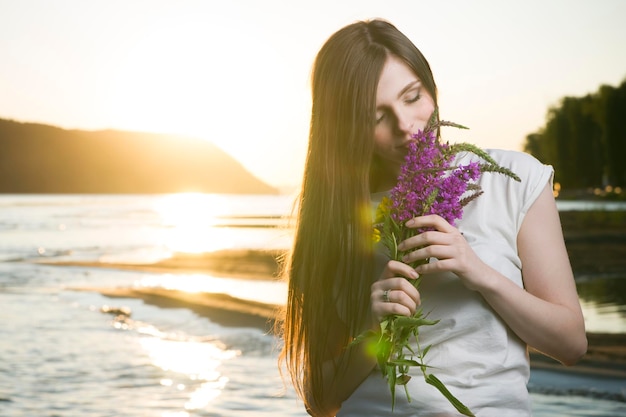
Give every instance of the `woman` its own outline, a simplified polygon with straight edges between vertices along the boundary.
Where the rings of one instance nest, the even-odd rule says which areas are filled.
[[[296,389],[304,400],[308,412],[315,416],[401,416],[458,415],[448,401],[416,374],[407,385],[412,401],[408,402],[403,390],[398,390],[393,414],[388,386],[365,344],[349,345],[352,338],[368,329],[378,329],[380,321],[389,314],[412,315],[420,305],[439,323],[420,330],[420,343],[432,346],[425,360],[453,394],[479,416],[530,415],[530,406],[526,384],[529,374],[527,344],[565,364],[574,364],[587,350],[584,324],[551,188],[552,170],[524,153],[490,150],[492,157],[521,177],[520,183],[499,175],[483,175],[478,182],[486,193],[468,205],[456,228],[437,215],[413,218],[409,227],[434,229],[403,241],[401,249],[410,251],[404,262],[390,261],[373,248],[371,204],[395,185],[410,137],[424,127],[437,107],[436,86],[428,63],[417,48],[392,25],[379,19],[347,25],[329,38],[316,57],[312,81],[313,102],[308,153],[298,211],[298,220],[294,243],[285,271],[289,281],[289,295],[283,326],[284,347],[282,355]],[[407,263],[431,257],[433,261],[413,269]],[[419,293],[409,281],[423,275]]]

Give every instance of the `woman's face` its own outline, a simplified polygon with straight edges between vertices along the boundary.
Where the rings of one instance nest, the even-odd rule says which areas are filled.
[[[412,136],[425,127],[435,108],[434,100],[422,85],[421,81],[407,65],[395,56],[389,55],[383,69],[378,84],[376,96],[376,125],[374,134],[375,144],[374,152],[380,159],[390,173],[397,174],[407,152],[407,146]]]

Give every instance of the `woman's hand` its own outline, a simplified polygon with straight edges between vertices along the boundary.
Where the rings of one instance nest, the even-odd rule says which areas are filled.
[[[387,263],[378,281],[374,282],[371,287],[371,304],[372,316],[374,321],[373,325],[377,328],[380,322],[387,316],[392,314],[410,316],[414,314],[420,303],[420,295],[418,291],[407,278],[413,280],[419,277],[418,273],[410,266],[401,262],[392,260]]]
[[[460,277],[466,287],[473,290],[479,290],[487,284],[483,279],[492,275],[485,273],[488,266],[477,256],[460,231],[438,215],[414,217],[405,224],[411,228],[429,228],[433,229],[409,238],[399,244],[398,249],[402,251],[411,251],[404,256],[403,261],[408,263],[431,258],[436,258],[437,262],[426,263],[417,267],[415,271],[421,274],[425,274],[448,271],[454,273]]]
[[[420,274],[447,271],[455,273],[469,289],[479,291],[486,301],[516,334],[530,346],[566,364],[573,364],[583,355],[587,347],[584,322],[563,237],[557,209],[550,184],[546,184],[545,188],[527,212],[517,237],[518,254],[521,261],[524,289],[480,260],[459,231],[439,216],[433,215],[414,218],[407,223],[407,227],[435,229],[407,239],[399,245],[399,249],[408,252],[404,259],[405,263],[434,257],[439,261],[421,265],[415,269]]]

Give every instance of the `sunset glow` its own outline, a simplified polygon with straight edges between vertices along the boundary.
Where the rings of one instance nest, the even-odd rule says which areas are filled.
[[[227,197],[218,195],[194,193],[166,194],[154,203],[154,209],[161,218],[163,224],[167,229],[164,235],[164,246],[174,252],[195,253],[208,252],[232,247],[233,243],[228,228],[218,227],[219,217],[230,214]]]
[[[0,0],[0,118],[49,124],[69,129],[115,129],[187,135],[212,141],[264,181],[277,186],[299,183],[305,156],[310,110],[309,77],[314,58],[322,43],[340,27],[359,19],[381,17],[391,21],[409,36],[427,56],[436,76],[442,113],[472,129],[450,139],[475,142],[478,146],[519,149],[525,137],[543,124],[547,110],[566,95],[586,95],[604,83],[617,84],[624,78],[626,33],[620,18],[626,14],[626,3],[616,0],[600,2],[556,0],[548,3],[536,0],[511,4],[492,0],[431,2],[355,0],[303,2],[238,0],[225,2],[152,0],[92,2],[79,1]]]

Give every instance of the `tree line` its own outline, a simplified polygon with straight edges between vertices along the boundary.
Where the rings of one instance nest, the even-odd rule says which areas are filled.
[[[626,78],[618,87],[603,85],[595,92],[582,97],[564,97],[558,105],[548,109],[545,126],[537,132],[528,135],[524,144],[524,150],[544,162],[553,166],[556,172],[555,179],[563,188],[574,189],[611,186],[623,188],[626,184]]]

